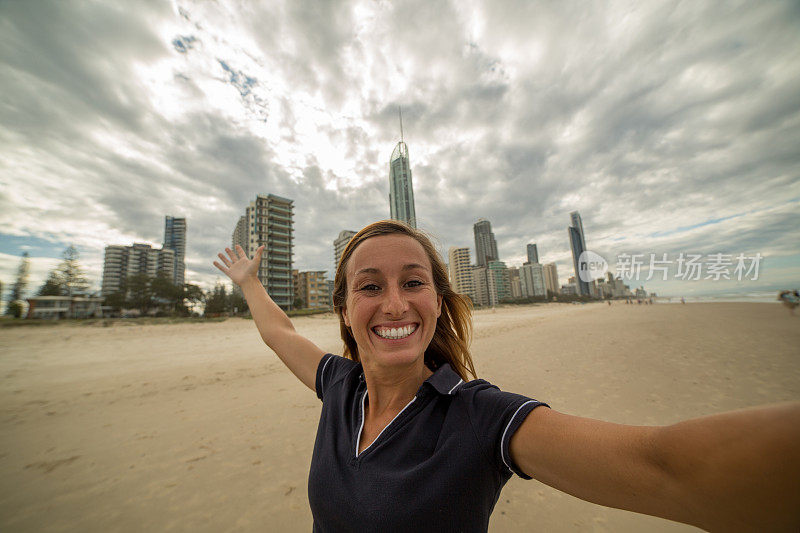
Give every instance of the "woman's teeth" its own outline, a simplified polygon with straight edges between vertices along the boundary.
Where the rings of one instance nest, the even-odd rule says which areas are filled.
[[[376,327],[373,330],[379,337],[389,339],[400,339],[411,335],[416,329],[418,325],[410,325],[398,328]]]

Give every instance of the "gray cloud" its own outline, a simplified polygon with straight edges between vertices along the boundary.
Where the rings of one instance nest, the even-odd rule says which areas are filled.
[[[388,215],[388,157],[399,138],[398,107],[402,106],[420,224],[436,236],[443,247],[472,244],[472,225],[479,216],[491,219],[502,257],[513,263],[524,260],[526,242],[539,242],[542,259],[558,261],[563,280],[571,265],[566,230],[571,210],[581,211],[590,246],[601,252],[757,251],[791,259],[800,268],[798,201],[800,194],[800,62],[797,58],[800,12],[792,1],[765,4],[649,3],[616,13],[611,5],[509,2],[448,2],[298,2],[254,4],[245,11],[226,3],[180,2],[176,13],[161,3],[139,4],[131,12],[120,6],[55,2],[7,2],[0,5],[1,49],[0,134],[5,154],[0,160],[0,234],[79,242],[88,261],[100,264],[104,242],[160,241],[164,214],[188,216],[190,278],[208,285],[217,275],[210,263],[218,249],[228,244],[236,220],[257,193],[273,193],[295,199],[295,264],[302,269],[330,269],[332,241],[341,229],[355,229]]]

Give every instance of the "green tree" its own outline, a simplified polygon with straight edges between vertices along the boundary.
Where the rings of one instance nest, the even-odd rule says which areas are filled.
[[[232,311],[236,314],[242,315],[247,313],[249,310],[246,300],[243,295],[241,291],[234,288],[231,292],[229,296],[229,306]]]
[[[106,296],[104,301],[105,305],[112,307],[113,310],[119,311],[124,307],[128,306],[128,303],[125,290],[121,290],[110,294]]]
[[[65,294],[63,280],[57,270],[51,270],[44,284],[39,289],[37,295],[42,296],[61,296]]]
[[[79,263],[79,252],[73,245],[69,245],[62,254],[62,261],[57,270],[63,284],[65,295],[69,296],[86,294],[89,289],[89,283],[85,276],[84,270]]]
[[[120,311],[124,308],[132,306],[128,303],[127,290],[127,279],[123,278],[117,291],[107,295],[105,298],[104,304],[111,307],[116,311]]]
[[[23,310],[23,306],[21,300],[10,301],[7,307],[6,314],[14,318],[21,318]]]
[[[175,285],[166,273],[160,272],[156,277],[151,279],[150,284],[153,296],[160,304],[166,304],[172,314],[175,312],[183,297],[182,287]]]
[[[140,311],[142,315],[147,314],[154,306],[155,302],[153,292],[151,285],[151,278],[145,274],[139,273],[128,277],[126,283],[128,299],[126,303]]]
[[[74,246],[70,245],[64,250],[62,257],[62,261],[54,270],[50,271],[47,279],[38,291],[38,295],[43,296],[69,296],[86,294],[89,290],[89,283],[79,262],[79,252]]]
[[[206,294],[206,302],[204,314],[207,315],[217,315],[227,313],[229,301],[225,286],[219,282],[214,288],[214,289]]]
[[[22,312],[22,308],[21,301],[27,288],[30,269],[30,262],[28,252],[24,252],[17,272],[17,279],[12,287],[6,314],[19,318]]]
[[[298,296],[294,299],[293,304],[293,309],[297,310],[306,308],[305,307],[305,302],[303,298]]]
[[[185,302],[189,302],[190,305],[204,301],[205,296],[201,288],[195,284],[183,284],[182,291],[182,298],[179,304],[178,312],[188,316],[190,312],[189,306],[188,308]]]

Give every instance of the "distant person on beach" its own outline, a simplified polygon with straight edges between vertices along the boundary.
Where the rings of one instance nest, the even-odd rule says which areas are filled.
[[[443,262],[426,235],[397,221],[380,221],[356,233],[344,250],[335,275],[333,302],[344,344],[342,356],[327,354],[296,331],[287,315],[271,300],[257,276],[264,248],[260,246],[250,260],[240,246],[221,254],[214,264],[242,289],[261,337],[295,375],[323,401],[310,469],[308,490],[315,531],[487,531],[489,520],[502,488],[512,475],[534,479],[593,503],[657,516],[716,531],[800,531],[800,404],[787,404],[714,415],[662,427],[628,426],[563,414],[534,399],[501,390],[476,376],[469,348],[472,327],[470,302],[451,288]]]
[[[797,290],[792,291],[788,290],[784,290],[779,293],[778,299],[790,310],[790,314],[794,316],[794,311],[800,304],[800,292]]]

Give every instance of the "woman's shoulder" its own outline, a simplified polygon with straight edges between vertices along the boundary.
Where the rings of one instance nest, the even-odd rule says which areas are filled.
[[[463,383],[456,389],[454,397],[466,405],[473,416],[482,416],[487,413],[494,417],[498,412],[512,413],[524,405],[530,404],[531,408],[545,404],[528,396],[514,392],[505,391],[498,386],[484,379],[475,379]]]
[[[316,378],[316,387],[317,395],[321,400],[324,396],[326,391],[338,384],[349,380],[352,381],[357,379],[362,375],[361,364],[348,358],[333,354],[328,353],[322,357],[318,366]]]

